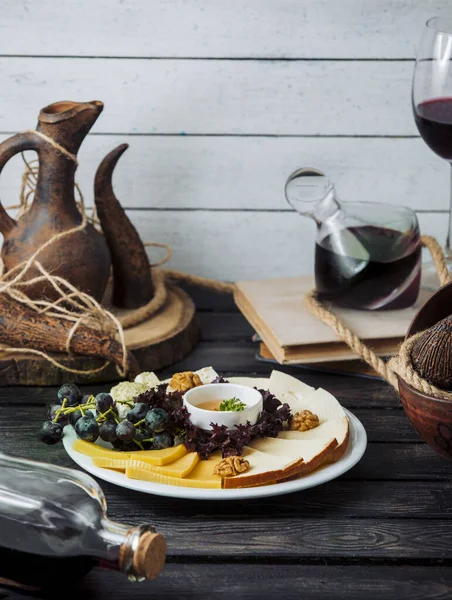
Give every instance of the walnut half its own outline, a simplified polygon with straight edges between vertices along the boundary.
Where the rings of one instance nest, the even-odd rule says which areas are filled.
[[[294,414],[290,422],[289,427],[292,430],[297,430],[303,432],[314,428],[319,425],[319,417],[315,414],[308,410],[304,410]]]
[[[201,380],[198,375],[190,371],[174,374],[169,384],[172,389],[177,391],[184,392],[189,390],[195,387],[202,385]]]
[[[218,475],[222,477],[232,477],[244,472],[250,468],[250,463],[245,459],[241,457],[237,456],[230,456],[220,461],[215,467],[213,473],[214,475]]]

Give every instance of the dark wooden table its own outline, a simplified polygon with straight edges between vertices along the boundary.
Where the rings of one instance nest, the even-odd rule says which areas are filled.
[[[332,600],[338,599],[359,600],[452,599],[452,465],[441,459],[419,439],[407,420],[395,393],[382,381],[302,371],[292,368],[285,370],[314,386],[322,386],[336,395],[342,404],[357,415],[367,429],[369,446],[361,462],[345,475],[323,486],[299,493],[253,501],[209,503],[149,496],[101,482],[107,498],[110,518],[132,524],[149,521],[167,536],[169,551],[167,566],[159,580],[139,585],[130,584],[120,575],[94,570],[76,589],[70,581],[67,590],[55,590],[55,598],[138,599],[157,598],[201,600],[261,599],[266,598]],[[196,293],[203,338],[197,349],[186,359],[174,366],[175,370],[196,369],[210,364],[223,374],[269,374],[272,366],[255,361],[256,345],[251,342],[252,329],[235,310],[229,298]],[[0,392],[0,451],[68,466],[74,466],[62,447],[46,447],[37,441],[37,432],[45,414],[45,406],[55,397],[55,388],[2,388]],[[0,597],[15,598],[17,593],[0,589]]]

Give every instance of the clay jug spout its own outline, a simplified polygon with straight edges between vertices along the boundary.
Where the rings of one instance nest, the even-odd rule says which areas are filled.
[[[38,121],[37,130],[50,137],[65,148],[71,153],[76,154],[81,144],[101,113],[104,105],[101,101],[95,100],[87,102],[61,101],[49,105],[43,108],[40,112]]]

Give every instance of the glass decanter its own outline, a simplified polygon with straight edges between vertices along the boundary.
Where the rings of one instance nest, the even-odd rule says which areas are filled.
[[[331,301],[338,305],[357,309],[376,310],[402,309],[414,304],[419,293],[421,270],[421,248],[419,228],[416,214],[409,208],[390,204],[363,202],[339,202],[334,186],[321,171],[310,168],[300,168],[289,176],[285,188],[286,200],[300,215],[313,218],[317,227],[315,250],[315,281],[319,299]]]

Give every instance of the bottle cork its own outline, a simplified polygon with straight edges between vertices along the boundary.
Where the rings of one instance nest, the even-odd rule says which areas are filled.
[[[149,580],[155,579],[161,572],[165,563],[167,547],[166,541],[163,534],[147,532],[141,536],[138,546],[133,557],[133,563],[134,569],[139,576],[144,577]]]

